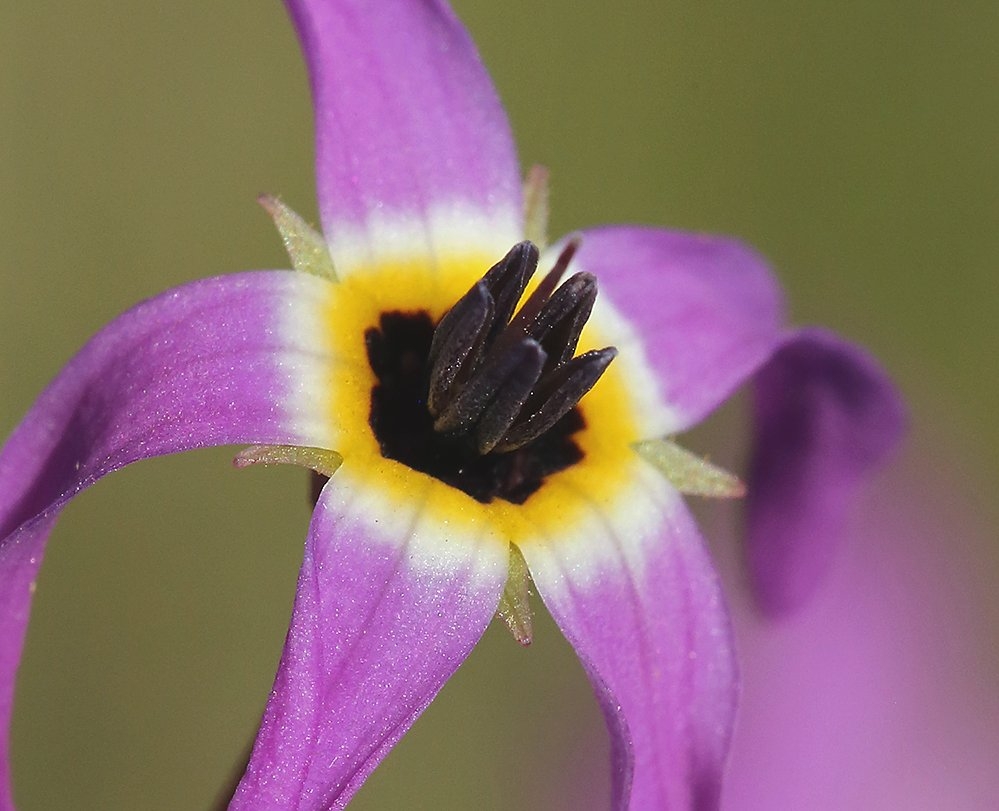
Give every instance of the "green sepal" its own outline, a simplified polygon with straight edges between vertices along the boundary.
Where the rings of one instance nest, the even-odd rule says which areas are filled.
[[[280,464],[289,464],[307,468],[327,477],[332,477],[343,461],[342,455],[334,451],[312,447],[260,445],[247,448],[236,455],[232,463],[238,468],[243,468],[257,464],[269,465]]]
[[[261,195],[257,200],[271,216],[280,234],[295,270],[303,272],[333,281],[338,280],[327,244],[322,234],[315,230],[300,216],[276,197],[269,195]]]
[[[523,646],[531,645],[533,634],[533,618],[529,598],[530,576],[527,564],[519,548],[514,544],[510,544],[508,576],[498,607],[497,616],[504,622],[516,641]]]
[[[739,498],[744,496],[746,492],[745,486],[739,478],[702,458],[686,450],[667,438],[640,441],[633,446],[641,457],[657,468],[674,487],[683,494],[719,498]]]
[[[525,237],[542,250],[548,246],[549,196],[549,172],[546,167],[539,165],[534,165],[529,170],[525,180],[524,189]]]

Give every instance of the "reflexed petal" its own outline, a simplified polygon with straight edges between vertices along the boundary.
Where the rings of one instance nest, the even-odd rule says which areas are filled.
[[[899,394],[879,364],[867,353],[827,332],[813,329],[798,332],[777,351],[754,381],[755,430],[754,449],[750,463],[747,506],[749,560],[761,606],[774,613],[789,610],[806,598],[829,564],[852,502],[865,480],[899,442],[904,429],[905,413]]]
[[[571,269],[589,272],[597,277],[600,289],[595,312],[598,318],[602,299],[610,302],[629,320],[632,334],[604,336],[624,354],[643,350],[658,380],[661,397],[675,411],[675,423],[662,433],[681,431],[698,422],[750,376],[779,344],[783,314],[779,289],[766,263],[753,251],[732,239],[636,227],[610,227],[583,232],[581,246]]]
[[[547,543],[525,545],[523,551],[539,592],[559,626],[577,651],[601,702],[612,738],[614,809],[714,809],[718,804],[722,769],[730,739],[736,702],[737,682],[728,621],[717,578],[691,518],[681,500],[650,465],[642,473],[643,494],[624,505],[631,519],[605,516],[606,535],[600,539],[549,538]],[[630,519],[632,532],[620,531]]]
[[[9,732],[13,703],[15,678],[20,659],[38,569],[41,565],[46,540],[57,517],[57,511],[48,516],[41,516],[0,541],[0,726],[0,810],[11,811],[13,807],[10,767]]]
[[[34,580],[48,534],[62,505],[107,473],[139,459],[210,445],[252,442],[322,444],[307,428],[323,424],[323,415],[309,413],[312,399],[299,392],[301,372],[316,362],[297,318],[330,284],[287,271],[235,275],[202,281],[170,291],[138,306],[104,328],[73,358],[39,399],[0,452],[0,808],[10,804],[7,765],[8,731],[15,676],[29,611]]]
[[[447,537],[436,522],[425,520],[420,503],[403,501],[381,518],[373,518],[370,503],[351,486],[338,486],[350,480],[349,460],[324,490],[314,514],[299,580],[291,625],[275,683],[249,765],[230,809],[315,809],[342,808],[374,768],[422,712],[479,639],[496,610],[506,578],[508,549],[491,539],[478,544]]]
[[[354,0],[286,0],[301,39],[311,79],[317,130],[317,187],[323,229],[331,245],[334,263],[341,276],[388,259],[427,258],[452,250],[501,256],[522,236],[522,205],[519,169],[507,120],[470,37],[443,0],[380,0],[375,4]]]

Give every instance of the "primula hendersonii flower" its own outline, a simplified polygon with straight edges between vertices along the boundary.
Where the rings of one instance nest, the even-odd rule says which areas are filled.
[[[990,809],[999,807],[999,773],[994,766],[999,747],[999,659],[993,646],[982,643],[995,637],[994,532],[967,486],[967,462],[957,468],[943,441],[928,442],[922,458],[908,453],[906,468],[881,479],[820,590],[799,610],[775,623],[757,613],[742,588],[727,591],[739,647],[742,684],[739,719],[726,772],[723,808],[737,811],[875,809],[921,811]],[[736,581],[738,566],[722,559],[723,580]]]
[[[137,459],[215,444],[253,443],[239,463],[287,461],[336,475],[319,494],[306,544],[288,638],[251,758],[231,808],[341,808],[468,654],[498,609],[520,640],[528,641],[527,572],[591,678],[612,735],[615,808],[715,808],[736,704],[736,673],[719,582],[679,492],[733,493],[732,480],[662,440],[694,425],[755,372],[758,441],[749,482],[749,531],[761,601],[776,610],[795,604],[817,579],[849,496],[899,436],[900,408],[891,384],[867,355],[822,330],[785,330],[779,288],[758,256],[732,240],[636,227],[589,229],[540,256],[542,270],[568,262],[580,273],[552,294],[558,275],[528,284],[528,301],[506,328],[538,257],[526,238],[543,236],[543,186],[534,172],[526,211],[507,121],[467,34],[442,0],[288,0],[310,71],[317,127],[317,186],[324,239],[319,239],[279,202],[268,200],[298,270],[239,274],[192,283],[144,302],[95,335],[42,395],[0,455],[0,722],[3,726],[0,806],[12,807],[6,752],[13,687],[34,583],[47,535],[66,501],[102,476]]]

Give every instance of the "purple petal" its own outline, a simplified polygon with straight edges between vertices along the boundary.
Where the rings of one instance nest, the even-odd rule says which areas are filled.
[[[692,520],[681,500],[649,465],[642,496],[629,500],[631,531],[621,532],[622,523],[614,518],[605,522],[605,536],[587,543],[574,539],[555,539],[523,549],[537,587],[553,617],[576,650],[596,690],[612,737],[614,809],[712,809],[718,806],[722,770],[730,740],[737,696],[737,683],[728,619],[717,578]]]
[[[644,349],[647,362],[656,374],[661,397],[675,412],[673,431],[682,430],[698,422],[750,376],[778,345],[781,337],[783,309],[779,288],[766,263],[754,251],[731,239],[637,227],[610,227],[583,232],[582,244],[572,267],[596,274],[600,285],[600,298],[606,297],[630,322],[635,334],[622,340],[636,344],[628,352]]]
[[[521,194],[519,170],[508,123],[490,80],[465,29],[443,0],[286,0],[300,36],[311,79],[317,132],[317,186],[322,224],[340,275],[388,256],[436,256],[443,248],[473,246],[499,257],[521,236]]]
[[[448,538],[445,529],[422,515],[423,505],[396,504],[383,511],[374,509],[362,489],[351,485],[349,459],[324,490],[314,514],[299,580],[291,625],[279,669],[248,769],[229,808],[234,809],[315,809],[342,808],[392,746],[400,739],[477,642],[496,610],[506,577],[508,548],[494,540],[479,544]]]
[[[8,733],[15,676],[29,612],[33,585],[48,534],[63,504],[102,476],[138,459],[211,445],[256,442],[316,444],[302,425],[320,424],[306,397],[294,396],[302,370],[314,363],[311,350],[284,321],[287,310],[301,310],[326,284],[288,271],[236,275],[202,281],[170,291],[138,306],[104,328],[73,358],[39,399],[0,452],[0,808],[11,807],[8,765]]]
[[[41,564],[45,542],[57,517],[57,511],[48,516],[41,516],[0,541],[0,726],[0,810],[10,811],[14,809],[11,785],[9,732],[14,694],[14,684],[24,640],[37,571]]]
[[[755,437],[748,479],[748,556],[761,606],[772,613],[794,609],[808,596],[828,566],[858,490],[901,439],[905,423],[904,407],[897,391],[879,364],[862,350],[823,330],[809,329],[798,332],[777,351],[754,381]]]
[[[915,811],[999,809],[999,664],[994,645],[999,594],[996,590],[995,522],[968,485],[968,459],[955,459],[945,442],[934,441],[922,459],[912,454],[874,485],[874,498],[860,509],[823,587],[799,610],[777,622],[761,615],[745,590],[734,555],[726,567],[732,574],[732,600],[745,684],[731,760],[726,776],[725,808],[737,811],[876,809]],[[721,543],[719,555],[735,546]]]

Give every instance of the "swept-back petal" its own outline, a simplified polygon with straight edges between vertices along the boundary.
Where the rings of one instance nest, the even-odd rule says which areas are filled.
[[[329,283],[289,272],[260,272],[210,279],[170,291],[135,307],[99,332],[68,364],[40,398],[0,452],[0,808],[11,808],[8,766],[8,733],[15,678],[26,626],[35,576],[43,555],[45,541],[62,505],[105,474],[136,460],[203,446],[251,442],[321,444],[321,438],[308,428],[323,424],[323,415],[309,413],[311,398],[300,395],[304,372],[315,362],[306,337],[287,314],[308,309]]]
[[[317,187],[322,223],[339,275],[383,261],[404,258],[430,258],[449,250],[466,251],[470,248],[499,257],[522,236],[519,170],[508,122],[470,37],[444,0],[286,0],[304,49],[312,86],[317,140]]]
[[[628,319],[634,332],[629,335],[607,335],[622,353],[644,352],[648,363],[656,372],[661,398],[675,411],[675,424],[668,429],[676,432],[695,424],[722,401],[759,367],[779,343],[784,309],[779,288],[766,263],[752,250],[732,239],[638,227],[608,227],[583,232],[581,246],[572,267],[596,274],[600,288],[597,309],[605,297]]]
[[[614,807],[618,811],[646,809],[714,809],[718,806],[723,765],[731,736],[737,693],[737,678],[730,637],[729,623],[718,581],[692,519],[681,499],[649,464],[641,477],[641,488],[625,507],[629,517],[606,516],[604,537],[551,539],[522,548],[536,585],[549,610],[580,657],[604,711],[612,741]]]
[[[247,770],[229,809],[281,808],[302,811],[343,807],[387,752],[398,741],[472,649],[496,611],[506,577],[508,549],[492,539],[479,543],[445,537],[439,524],[424,520],[420,503],[400,504],[380,518],[373,517],[371,502],[350,483],[350,460],[324,489],[314,514],[298,584],[291,625],[275,683]]]
[[[777,613],[796,608],[811,592],[831,560],[852,503],[867,478],[898,444],[904,432],[906,417],[901,397],[883,369],[869,354],[827,331],[811,328],[792,334],[754,379],[755,432],[747,485],[747,552],[759,602],[768,611]]]
[[[0,541],[0,725],[0,810],[10,811],[14,809],[11,782],[9,750],[9,732],[13,703],[15,678],[22,650],[36,574],[41,563],[45,542],[56,520],[57,514],[41,516]]]

